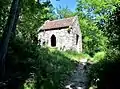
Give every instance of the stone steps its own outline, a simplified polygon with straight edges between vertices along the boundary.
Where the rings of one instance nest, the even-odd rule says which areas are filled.
[[[76,70],[74,70],[74,72],[71,77],[67,84],[66,83],[65,89],[87,89],[88,85],[87,71],[86,73],[87,69],[86,67],[88,66],[81,63],[80,62],[76,68]]]

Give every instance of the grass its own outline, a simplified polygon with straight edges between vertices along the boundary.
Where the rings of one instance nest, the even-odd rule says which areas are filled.
[[[9,48],[7,57],[6,68],[6,72],[5,76],[6,76],[5,80],[1,82],[8,81],[6,85],[8,85],[3,87],[6,88],[7,88],[9,84],[9,89],[64,89],[65,81],[66,83],[67,79],[71,76],[71,74],[76,67],[76,65],[80,59],[84,58],[88,58],[90,57],[86,54],[69,51],[60,51],[55,48],[43,48],[38,45],[34,44],[30,43],[32,42],[27,42],[23,40],[19,39],[15,39],[12,43],[11,41]],[[2,87],[0,87],[2,89],[4,88]]]
[[[65,52],[59,51],[55,49],[43,48],[35,44],[31,44],[30,42],[25,42],[25,41],[20,39],[16,39],[15,41],[10,44],[8,58],[7,64],[8,62],[6,69],[7,67],[6,73],[6,77],[5,81],[8,81],[8,84],[6,84],[11,86],[12,81],[13,82],[12,87],[9,87],[11,89],[63,89],[64,86],[67,79],[68,79],[72,72],[76,67],[77,61],[73,60],[70,56],[71,54],[73,58],[74,55],[76,55],[76,58],[78,54],[73,54],[69,52]],[[9,77],[9,76],[13,76],[14,77]],[[18,83],[18,85],[15,84]],[[13,88],[14,85],[15,88]],[[20,86],[19,87],[19,88],[16,87]],[[9,80],[10,78],[10,82]],[[20,79],[17,79],[18,78]]]
[[[99,52],[95,53],[95,54],[92,60],[94,63],[98,62],[104,59],[106,54],[104,51]]]
[[[92,58],[87,54],[80,52],[79,53],[74,51],[61,51],[62,54],[67,57],[71,59],[71,60],[80,61],[80,60],[85,58],[90,59]],[[54,48],[50,48],[48,49],[52,52],[54,52],[58,49]]]

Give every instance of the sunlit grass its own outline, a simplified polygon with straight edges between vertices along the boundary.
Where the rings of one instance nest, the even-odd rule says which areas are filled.
[[[104,59],[106,54],[103,50],[102,52],[99,52],[95,53],[94,57],[93,57],[92,61],[95,62],[95,63],[100,61]]]
[[[91,59],[91,57],[87,54],[80,52],[79,53],[74,51],[61,51],[57,50],[56,48],[49,48],[50,52],[52,52],[59,51],[60,52],[65,56],[72,60],[79,61],[82,59],[86,58],[87,59]]]

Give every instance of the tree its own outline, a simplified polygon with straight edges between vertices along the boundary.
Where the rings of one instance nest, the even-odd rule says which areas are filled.
[[[79,16],[80,26],[82,32],[83,46],[83,51],[91,55],[92,56],[93,56],[95,52],[100,51],[105,51],[106,49],[107,38],[104,36],[102,31],[98,29],[98,28],[95,23],[91,20],[87,18],[82,18],[82,16]]]
[[[55,9],[57,10],[58,18],[66,18],[71,17],[76,15],[76,13],[72,12],[68,7],[64,8],[58,7],[60,8]]]
[[[31,2],[24,2],[24,5],[22,5],[21,13],[19,22],[18,23],[18,27],[17,29],[18,33],[22,33],[22,36],[24,40],[35,41],[35,38],[37,41],[37,36],[38,28],[47,20],[51,20],[56,18],[54,14],[53,9],[54,9],[50,1],[42,2],[38,3],[34,0],[31,0]]]
[[[11,35],[11,34],[13,27],[14,26],[16,21],[14,20],[18,18],[19,17],[16,18],[17,11],[19,6],[20,2],[19,0],[13,0],[11,7],[9,16],[7,22],[6,26],[4,30],[1,42],[0,47],[0,58],[1,68],[0,66],[1,70],[0,68],[1,73],[5,74],[4,73],[5,69],[4,70],[5,58],[7,51],[8,45]]]
[[[106,0],[108,1],[102,0],[91,0],[93,1],[89,0],[78,0],[78,2],[77,7],[78,5],[77,10],[81,11],[78,13],[81,13],[92,19],[97,20],[104,19],[105,21],[105,18],[109,17],[109,14],[113,12],[116,8],[115,4],[116,5],[118,3],[120,3],[120,1],[118,0]]]
[[[105,47],[106,49],[108,43],[107,36],[104,35],[104,32],[100,26],[104,25],[107,20],[109,17],[109,16],[116,8],[115,4],[120,2],[119,0],[106,0],[108,1],[102,0],[78,0],[77,3],[77,10],[79,17],[80,25],[83,35],[83,41],[84,45],[83,43],[84,49],[86,51],[90,51],[91,53],[91,51],[95,52],[96,48],[98,51],[98,49],[105,50]]]
[[[110,42],[109,47],[111,49],[120,50],[120,42],[119,44],[120,40],[120,4],[116,5],[117,8],[116,9],[109,17],[109,19],[107,20],[103,26],[103,30],[105,33],[105,34],[109,39],[109,44]]]

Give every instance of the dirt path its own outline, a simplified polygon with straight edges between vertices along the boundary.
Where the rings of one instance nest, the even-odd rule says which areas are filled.
[[[69,81],[65,87],[65,89],[87,89],[88,85],[87,71],[87,67],[86,69],[87,66],[85,66],[81,63],[80,62],[76,68],[76,70],[74,70],[74,72],[71,77]]]

